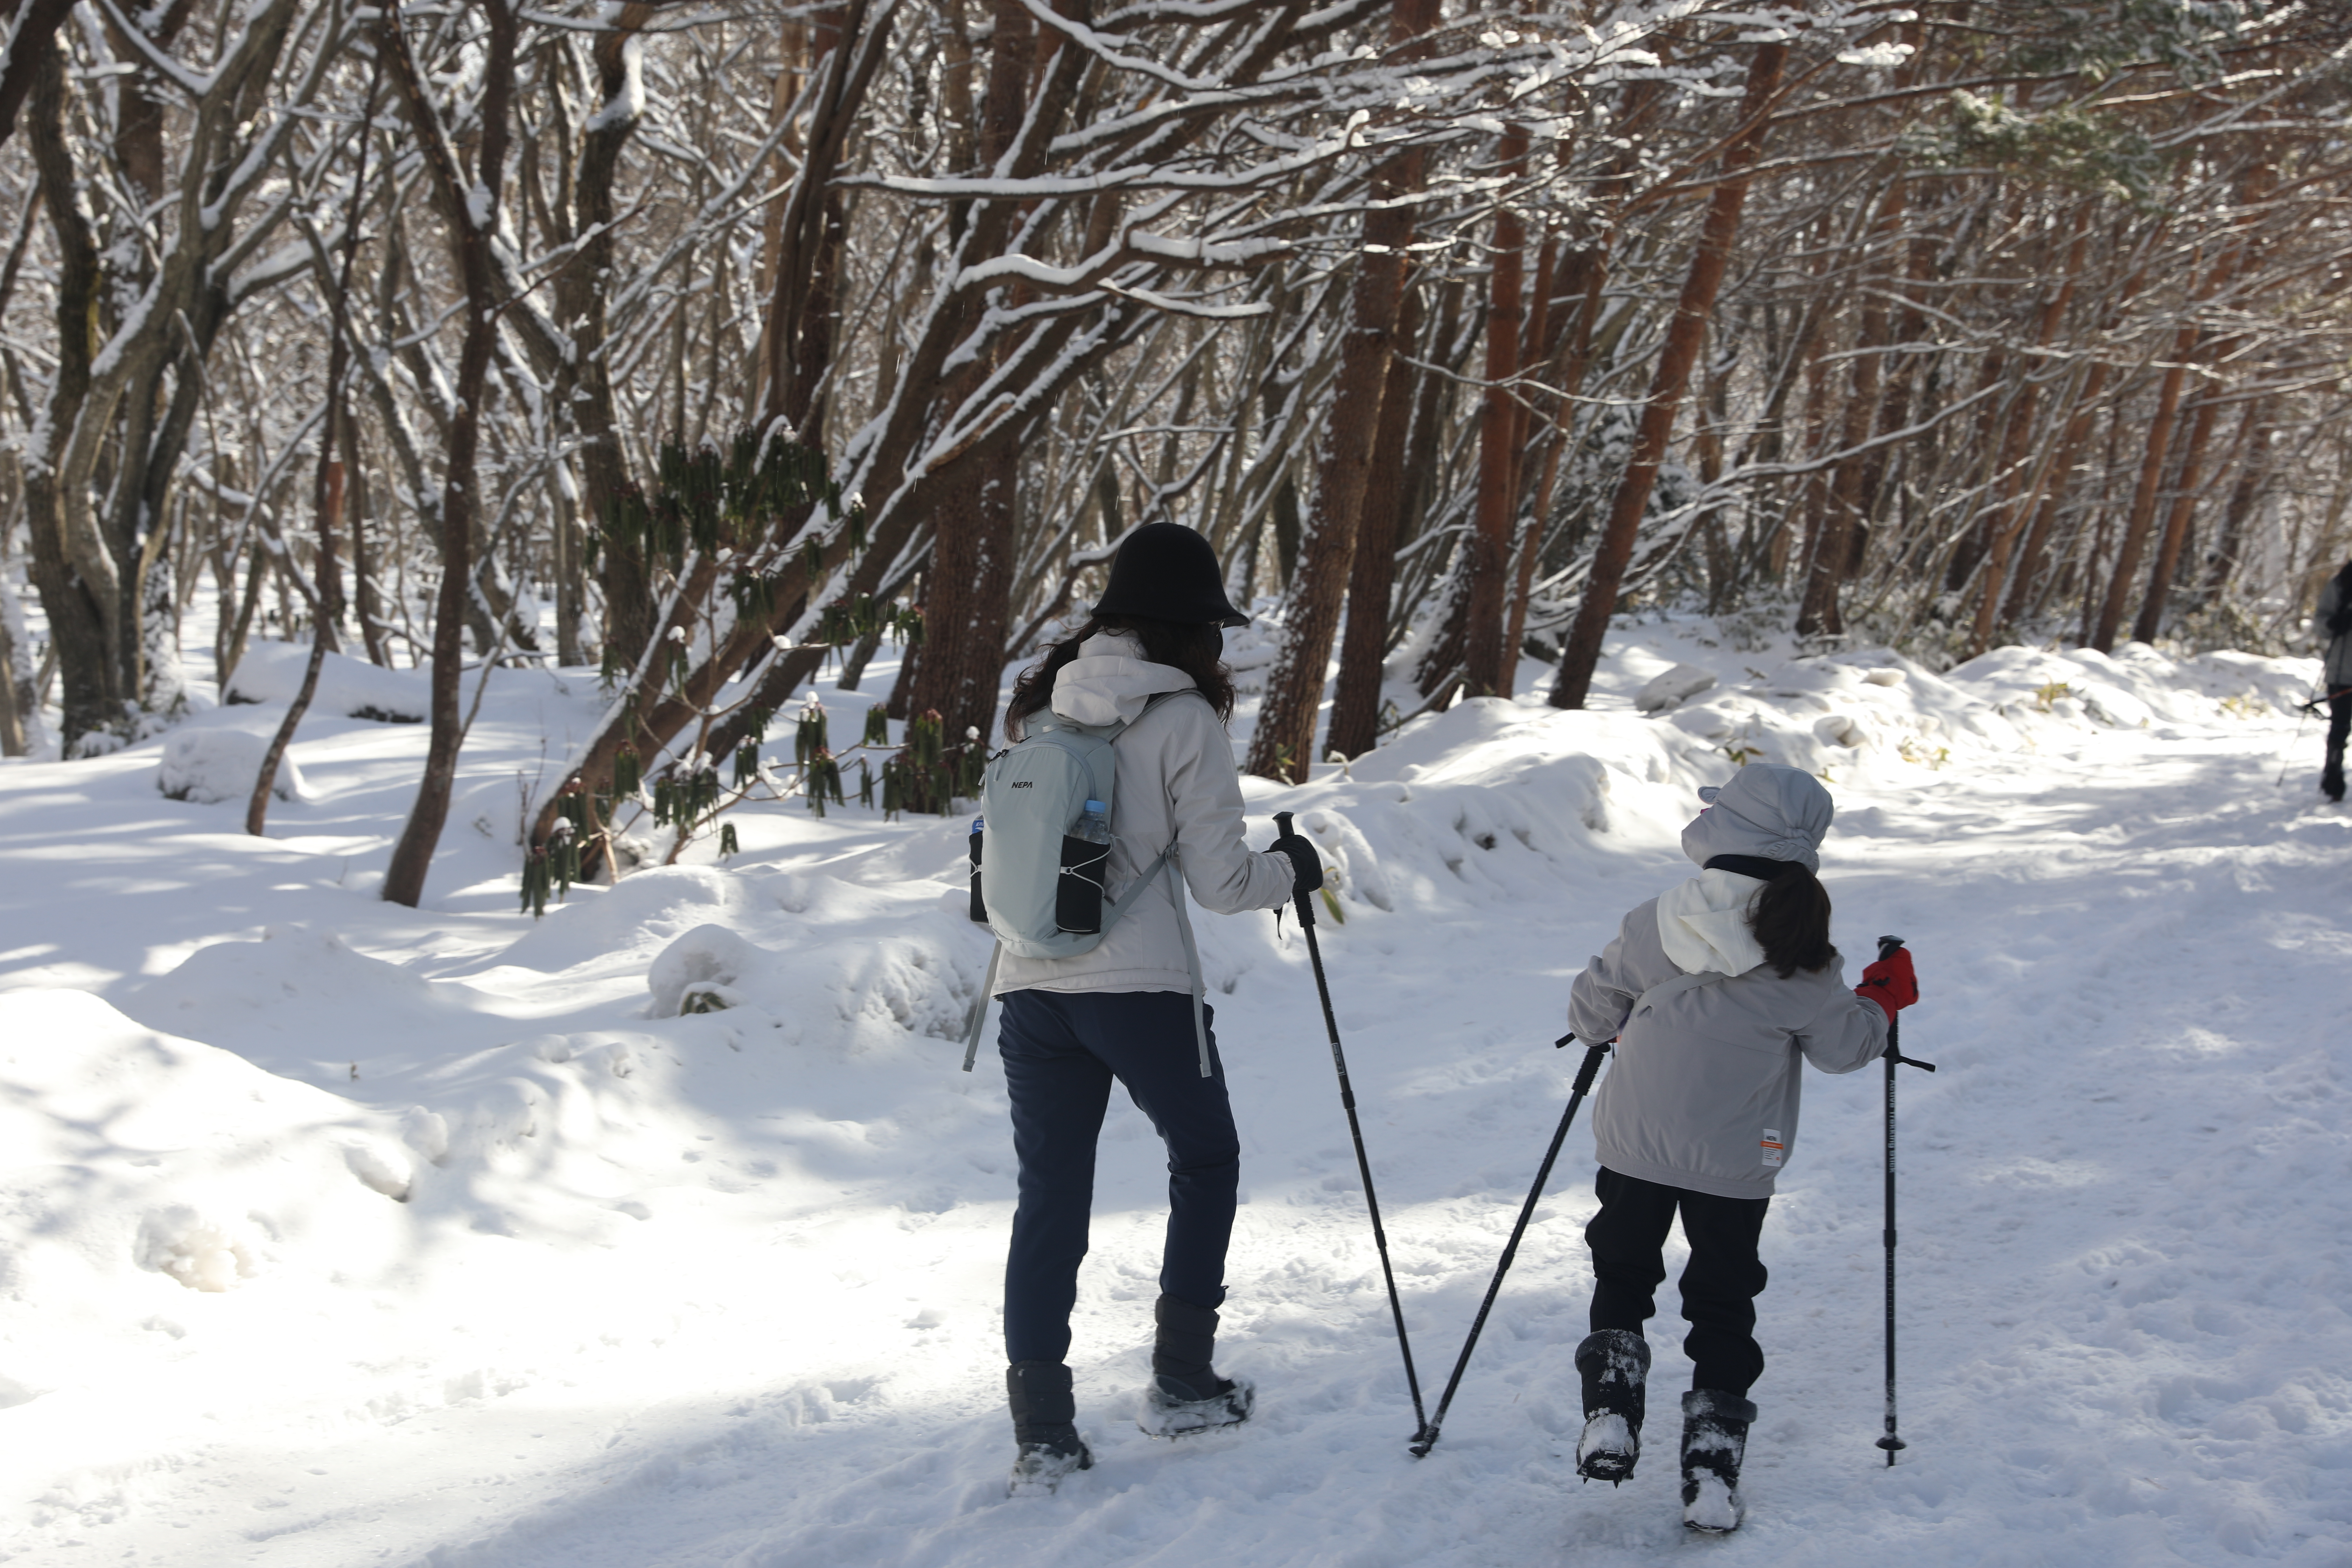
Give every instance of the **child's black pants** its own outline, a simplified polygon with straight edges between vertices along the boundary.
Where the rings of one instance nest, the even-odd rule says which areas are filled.
[[[1757,1256],[1760,1230],[1769,1200],[1719,1197],[1641,1180],[1601,1167],[1594,1184],[1602,1206],[1585,1229],[1597,1280],[1589,1320],[1591,1331],[1618,1328],[1640,1334],[1654,1311],[1655,1290],[1665,1276],[1663,1247],[1678,1209],[1691,1257],[1680,1280],[1684,1316],[1691,1326],[1683,1347],[1694,1363],[1693,1386],[1745,1396],[1764,1368],[1764,1356],[1753,1334],[1756,1319],[1754,1299],[1766,1286],[1769,1272]]]

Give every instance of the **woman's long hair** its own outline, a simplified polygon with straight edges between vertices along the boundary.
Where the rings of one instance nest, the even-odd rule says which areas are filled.
[[[1127,632],[1139,640],[1145,660],[1168,665],[1186,673],[1207,698],[1222,721],[1229,721],[1237,697],[1229,668],[1222,662],[1223,631],[1214,623],[1179,623],[1136,616],[1111,616],[1090,618],[1074,633],[1048,648],[1042,661],[1020,673],[1006,711],[1004,732],[1010,742],[1021,740],[1027,719],[1048,707],[1055,682],[1061,669],[1076,658],[1086,639],[1105,632]]]
[[[1801,863],[1790,861],[1753,897],[1748,915],[1749,924],[1769,963],[1784,980],[1801,970],[1817,973],[1840,957],[1830,940],[1832,904],[1827,891],[1813,872]]]

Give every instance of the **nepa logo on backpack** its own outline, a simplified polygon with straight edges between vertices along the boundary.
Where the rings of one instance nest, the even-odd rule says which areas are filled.
[[[1115,742],[1129,724],[1089,726],[1051,714],[989,763],[982,783],[982,818],[974,915],[982,914],[1005,952],[1025,958],[1066,958],[1092,950],[1129,910],[1133,899],[1168,858],[1165,853],[1139,874],[1122,900],[1108,898],[1106,886],[1116,784]],[[1163,693],[1146,705],[1145,713],[1166,697],[1182,693]]]

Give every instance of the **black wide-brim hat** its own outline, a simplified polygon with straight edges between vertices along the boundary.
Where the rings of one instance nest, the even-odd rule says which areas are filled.
[[[1092,610],[1095,616],[1134,616],[1181,624],[1213,623],[1228,628],[1248,625],[1248,617],[1232,605],[1225,592],[1222,571],[1213,549],[1202,534],[1175,522],[1156,522],[1139,528],[1127,537],[1112,561],[1107,590]]]

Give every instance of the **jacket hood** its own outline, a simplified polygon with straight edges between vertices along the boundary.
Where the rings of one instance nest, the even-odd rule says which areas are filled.
[[[1667,957],[1685,973],[1716,973],[1734,977],[1759,965],[1766,956],[1750,926],[1748,912],[1756,892],[1764,885],[1759,879],[1723,869],[1712,869],[1665,892],[1655,902],[1660,940]]]
[[[1134,721],[1152,696],[1193,688],[1193,679],[1174,667],[1144,659],[1140,641],[1129,633],[1108,632],[1088,637],[1081,646],[1078,658],[1057,672],[1050,706],[1055,714],[1078,724],[1096,725]]]
[[[1726,786],[1700,793],[1712,803],[1683,831],[1681,844],[1689,858],[1703,867],[1713,856],[1729,854],[1800,863],[1814,872],[1820,868],[1819,847],[1832,821],[1835,805],[1827,789],[1809,772],[1782,764],[1758,763],[1745,765]]]

